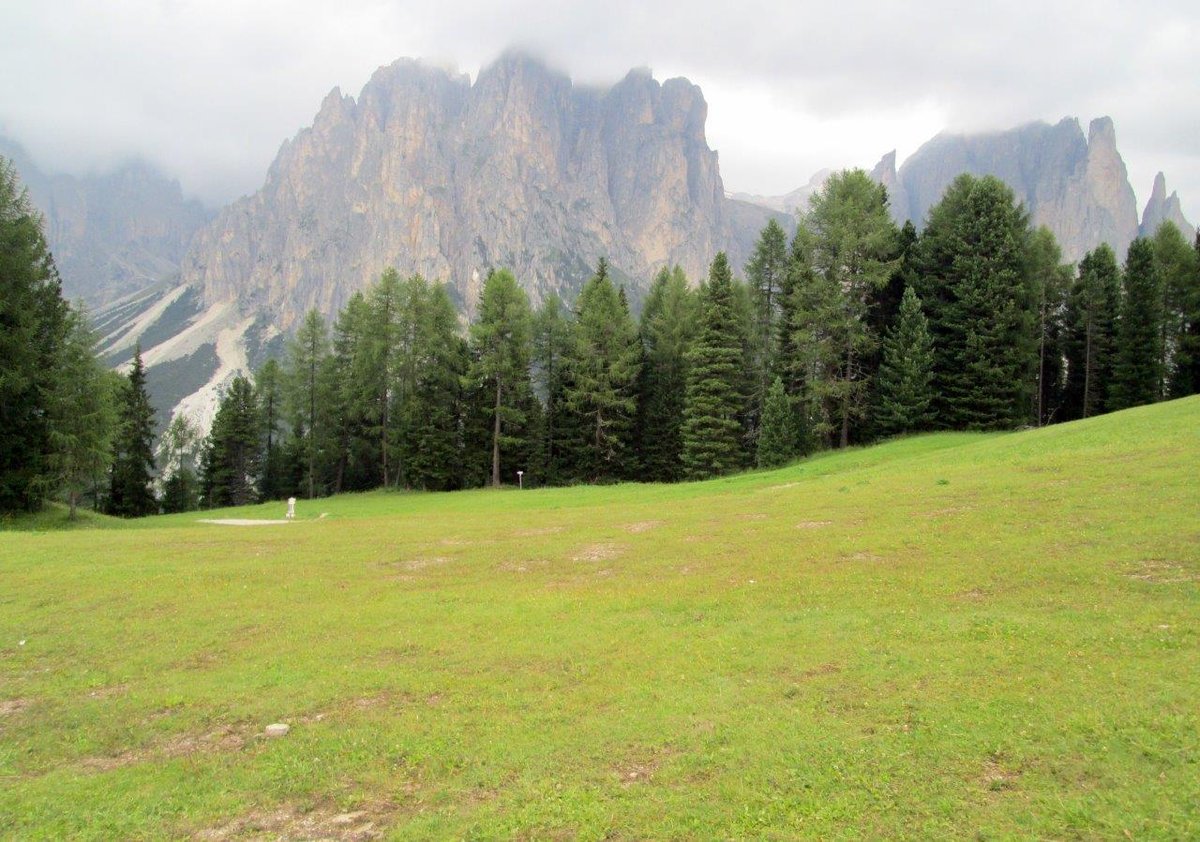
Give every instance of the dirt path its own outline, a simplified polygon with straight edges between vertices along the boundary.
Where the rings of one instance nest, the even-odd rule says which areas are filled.
[[[271,519],[200,519],[196,522],[211,524],[229,526],[253,526],[284,525],[294,521],[279,519],[275,520]]]

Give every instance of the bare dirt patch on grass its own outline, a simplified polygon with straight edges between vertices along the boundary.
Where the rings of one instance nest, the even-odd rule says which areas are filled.
[[[240,751],[248,745],[257,734],[248,728],[226,725],[207,732],[178,734],[170,736],[139,749],[127,749],[115,754],[83,758],[78,764],[82,769],[93,772],[105,772],[147,761],[174,759],[199,754]]]
[[[1001,792],[1015,789],[1021,772],[1007,767],[1001,763],[997,757],[989,757],[984,761],[980,782],[984,789],[990,792]]]
[[[826,520],[815,520],[811,521],[803,521],[796,524],[796,528],[801,529],[814,529],[821,528],[832,525],[832,521]]]
[[[623,554],[624,549],[613,543],[598,543],[583,547],[570,558],[574,561],[600,561],[616,559]]]
[[[661,520],[648,520],[627,524],[621,528],[630,534],[639,534],[663,526],[665,522]]]
[[[222,825],[199,832],[195,838],[212,842],[239,839],[301,840],[337,840],[341,842],[365,842],[381,838],[392,814],[396,811],[392,805],[380,803],[364,805],[355,810],[341,811],[330,805],[322,805],[309,809],[291,805],[284,805],[271,810],[259,810],[234,819]]]
[[[628,787],[636,784],[650,782],[663,764],[678,753],[675,749],[668,747],[639,747],[629,751],[626,756],[612,766],[612,770],[623,787]]]
[[[1151,559],[1138,562],[1132,570],[1126,574],[1128,578],[1155,584],[1178,584],[1196,581],[1200,581],[1200,575],[1181,564],[1173,561],[1162,559]]]
[[[513,532],[513,537],[522,538],[547,536],[559,533],[563,531],[563,527],[559,526],[551,526],[549,527],[544,527],[521,529]]]
[[[12,716],[20,713],[32,705],[32,699],[17,698],[0,701],[0,717]]]

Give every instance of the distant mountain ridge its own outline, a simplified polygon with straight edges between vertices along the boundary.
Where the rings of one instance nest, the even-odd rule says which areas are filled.
[[[46,213],[48,237],[69,295],[98,306],[105,355],[114,366],[128,359],[140,341],[156,396],[206,424],[225,383],[270,355],[309,308],[331,318],[353,293],[375,281],[387,266],[447,282],[464,316],[470,316],[489,268],[512,268],[535,302],[554,292],[569,300],[603,255],[635,304],[658,268],[678,264],[697,282],[718,250],[728,251],[733,267],[743,266],[761,229],[772,216],[788,223],[832,171],[779,198],[727,193],[705,131],[708,107],[699,88],[684,78],[657,82],[647,70],[635,70],[609,88],[580,86],[530,56],[510,51],[475,78],[403,59],[378,70],[355,99],[335,89],[324,99],[311,125],[283,143],[259,190],[214,214],[183,198],[178,185],[143,164],[129,164],[108,175],[81,177],[43,175],[18,146],[0,142],[0,153],[13,157],[36,205]],[[1122,253],[1137,232],[1151,233],[1164,218],[1191,228],[1160,173],[1140,222],[1111,119],[1091,122],[1087,138],[1074,118],[980,135],[939,134],[898,167],[895,152],[883,156],[871,175],[888,188],[896,219],[920,221],[958,173],[993,174],[1007,181],[1038,223],[1051,227],[1069,259],[1077,259],[1103,240]]]
[[[646,287],[656,270],[679,263],[694,280],[703,276],[713,255],[723,249],[740,266],[770,213],[726,198],[715,154],[704,139],[707,105],[699,88],[682,78],[659,83],[646,71],[635,70],[608,90],[575,86],[566,76],[521,53],[509,53],[481,71],[476,80],[406,59],[377,70],[356,100],[335,89],[325,99],[313,123],[282,146],[260,191],[231,205],[197,235],[182,264],[183,281],[202,290],[207,304],[235,300],[243,311],[265,311],[287,329],[311,307],[330,315],[389,267],[448,282],[463,311],[473,310],[483,277],[492,268],[511,267],[536,302],[551,292],[570,299],[603,255],[635,291]]]
[[[45,216],[46,233],[63,283],[65,297],[82,299],[93,308],[104,307],[123,297],[136,294],[165,281],[177,281],[184,254],[196,231],[210,220],[213,214],[197,201],[184,199],[179,183],[142,161],[130,161],[107,173],[82,176],[44,173],[20,145],[0,136],[0,154],[13,161],[34,204]]]
[[[1076,261],[1104,241],[1122,256],[1134,237],[1151,235],[1162,221],[1171,219],[1189,239],[1195,229],[1183,215],[1177,194],[1166,195],[1165,179],[1160,172],[1139,224],[1135,194],[1129,182],[1126,166],[1117,148],[1114,123],[1109,117],[1093,119],[1086,137],[1078,120],[1066,117],[1054,126],[1039,121],[1005,131],[974,134],[941,133],[923,145],[897,169],[895,151],[885,154],[870,174],[888,189],[893,217],[899,222],[910,220],[920,227],[931,207],[938,202],[949,184],[961,173],[996,176],[1008,184],[1029,212],[1034,225],[1046,225],[1056,236],[1067,260]],[[808,185],[781,197],[748,197],[770,208],[789,203],[801,208],[829,170],[821,170]]]

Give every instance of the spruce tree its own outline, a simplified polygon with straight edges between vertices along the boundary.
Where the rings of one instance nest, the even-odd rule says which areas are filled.
[[[583,438],[579,443],[578,466],[584,478],[591,482],[608,481],[628,477],[633,473],[631,439],[641,352],[638,336],[628,310],[608,275],[606,261],[601,259],[596,273],[584,286],[577,301],[573,348],[570,359],[570,381],[566,393],[567,405],[579,419]]]
[[[573,440],[577,425],[572,425],[567,409],[566,398],[568,372],[567,365],[574,343],[573,324],[559,297],[552,293],[545,298],[534,319],[533,328],[533,361],[536,390],[543,405],[541,445],[541,460],[544,466],[544,483],[553,485],[564,482],[569,474]]]
[[[483,288],[478,320],[470,327],[470,343],[473,359],[471,374],[477,399],[482,401],[489,428],[487,439],[490,446],[490,485],[498,488],[507,472],[502,469],[503,458],[523,445],[521,435],[527,419],[525,409],[532,392],[530,381],[531,331],[531,316],[528,298],[510,271],[503,269],[489,273]]]
[[[247,378],[239,375],[232,382],[220,401],[207,444],[202,483],[210,506],[216,507],[245,505],[258,500],[256,481],[260,471],[261,453],[260,447],[262,423],[253,387]]]
[[[1158,229],[1151,240],[1156,268],[1163,291],[1162,346],[1164,350],[1164,395],[1172,398],[1185,396],[1194,393],[1193,383],[1195,324],[1197,317],[1197,287],[1200,277],[1196,251],[1185,239],[1173,222],[1165,221]]]
[[[1149,240],[1138,237],[1129,247],[1123,274],[1124,285],[1116,333],[1113,375],[1109,395],[1109,410],[1117,410],[1155,402],[1162,397],[1163,375],[1163,289],[1154,258],[1153,246]]]
[[[39,509],[50,484],[50,433],[46,399],[53,387],[55,367],[65,332],[66,304],[62,301],[58,274],[42,230],[42,222],[21,185],[11,162],[0,156],[0,364],[0,512]]]
[[[418,332],[412,349],[416,375],[413,390],[404,409],[403,425],[408,432],[402,444],[407,485],[427,490],[448,490],[460,487],[462,479],[460,419],[462,411],[462,380],[467,374],[468,353],[466,345],[458,332],[457,314],[445,286],[439,284],[422,287]]]
[[[683,412],[687,382],[687,356],[696,332],[697,296],[688,288],[687,279],[680,267],[670,271],[662,269],[654,280],[641,316],[640,333],[644,354],[638,389],[637,440],[643,478],[649,481],[670,482],[683,478],[681,461]]]
[[[698,333],[687,354],[687,382],[683,414],[682,437],[682,459],[685,478],[702,479],[730,472],[743,465],[741,412],[743,401],[739,387],[743,373],[744,347],[737,328],[732,277],[725,254],[721,251],[712,262],[708,280],[700,289]]]
[[[110,486],[106,510],[110,514],[125,517],[139,517],[157,513],[158,507],[151,485],[155,470],[154,447],[154,413],[146,389],[146,377],[139,344],[136,348],[132,365],[118,401],[118,426],[113,445],[113,462],[110,474]]]
[[[1172,374],[1170,389],[1170,397],[1179,397],[1200,393],[1200,230],[1197,230],[1193,245],[1193,274],[1182,301],[1184,308],[1184,319],[1185,325],[1181,333],[1176,361]]]
[[[759,468],[768,468],[777,467],[787,463],[796,456],[799,442],[795,421],[795,414],[780,377],[776,377],[768,390],[763,411],[761,427],[757,441],[756,463]]]
[[[1064,397],[1064,418],[1068,420],[1088,417],[1106,412],[1108,390],[1112,371],[1114,334],[1120,295],[1120,270],[1111,247],[1102,243],[1080,261],[1077,277],[1070,291],[1067,304],[1065,349],[1067,372]]]
[[[884,436],[927,429],[932,419],[930,409],[932,400],[933,344],[921,303],[912,287],[907,287],[903,294],[896,322],[884,339],[882,363],[879,370],[874,412],[874,422],[879,434]]]
[[[1061,251],[1052,233],[1044,225],[1033,232],[1027,247],[1027,266],[1035,308],[1037,352],[1038,356],[1035,393],[1030,417],[1035,426],[1051,423],[1056,417],[1063,404],[1066,372],[1064,366],[1067,294],[1071,283],[1072,267],[1061,264]]]
[[[1009,429],[1026,422],[1036,386],[1038,347],[1036,332],[1036,300],[1027,262],[1028,220],[1009,187],[992,176],[980,178],[965,174],[957,177],[931,212],[918,249],[919,285],[917,291],[929,320],[935,348],[934,405],[937,426],[953,429]]]

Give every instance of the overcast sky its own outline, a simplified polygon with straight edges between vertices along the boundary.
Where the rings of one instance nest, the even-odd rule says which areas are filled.
[[[529,49],[582,82],[612,84],[634,66],[649,66],[660,80],[681,74],[701,86],[709,103],[708,141],[719,153],[726,189],[778,195],[801,185],[820,167],[869,166],[894,147],[901,160],[938,131],[1006,128],[1033,120],[1078,116],[1085,128],[1093,116],[1111,115],[1141,211],[1156,171],[1165,171],[1169,190],[1179,190],[1189,220],[1200,221],[1200,16],[1193,3],[1036,0],[998,4],[951,2],[838,2],[807,3],[614,0],[546,3],[529,0],[468,0],[414,3],[379,0],[110,0],[9,0],[0,27],[0,132],[19,141],[47,168],[79,173],[139,154],[180,179],[185,191],[215,205],[258,189],[281,142],[311,121],[324,95],[335,85],[355,96],[376,67],[409,55],[474,73],[510,45]]]

